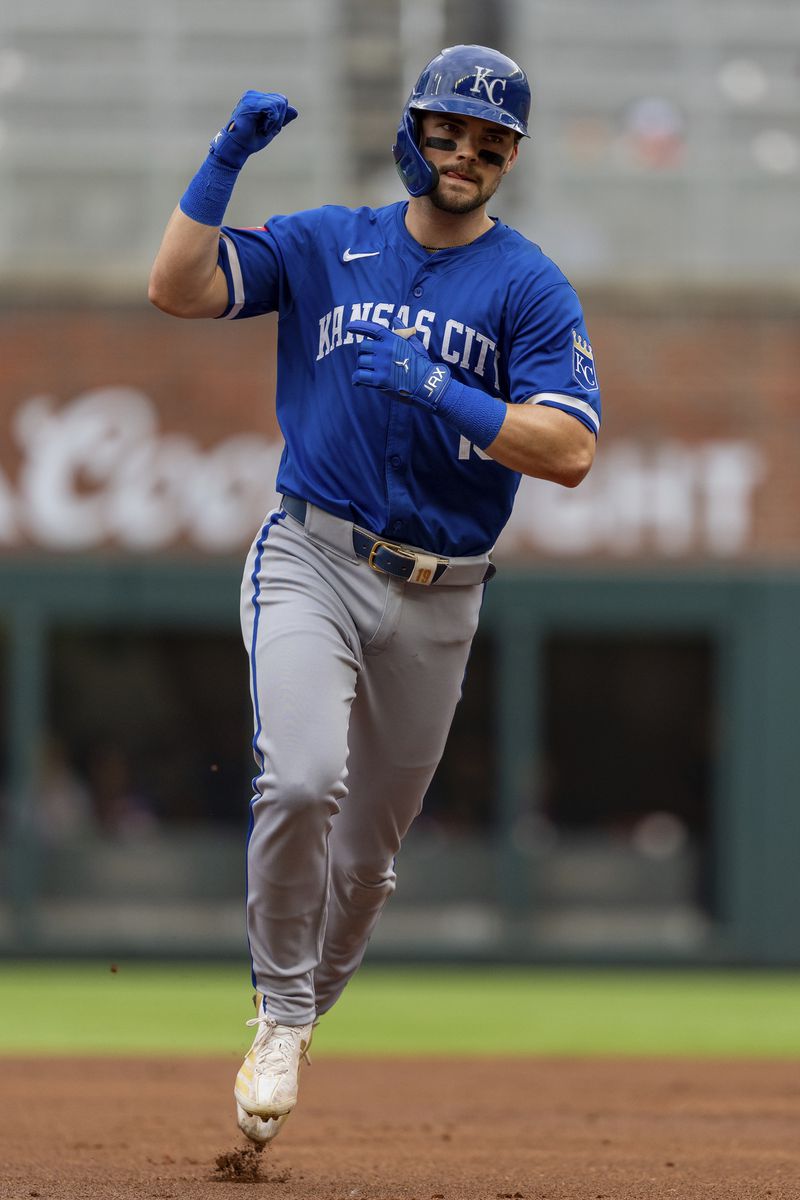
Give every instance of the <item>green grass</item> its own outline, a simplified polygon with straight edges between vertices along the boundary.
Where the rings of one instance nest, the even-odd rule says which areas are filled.
[[[688,972],[681,971],[436,968],[365,968],[351,984],[339,1005],[322,1022],[314,1044],[319,1054],[432,1054],[680,1055],[800,1057],[800,973]],[[152,965],[122,962],[113,974],[107,964],[0,964],[0,1054],[238,1053],[252,1035],[242,1024],[252,1011],[246,970],[227,965]]]

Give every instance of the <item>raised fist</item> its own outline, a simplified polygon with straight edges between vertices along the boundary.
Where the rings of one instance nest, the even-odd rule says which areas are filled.
[[[248,90],[243,95],[234,109],[229,120],[210,143],[210,153],[223,165],[239,171],[249,156],[267,146],[283,127],[298,116],[297,110],[289,104],[287,98],[281,94]]]

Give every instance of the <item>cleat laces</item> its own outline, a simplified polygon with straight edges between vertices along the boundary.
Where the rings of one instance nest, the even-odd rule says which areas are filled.
[[[302,1049],[302,1040],[299,1028],[281,1026],[272,1018],[261,1012],[259,1015],[244,1022],[249,1027],[259,1027],[254,1046],[256,1069],[275,1074],[285,1075],[294,1068],[294,1057],[299,1047],[300,1057],[310,1066],[311,1061],[308,1051],[308,1041]]]

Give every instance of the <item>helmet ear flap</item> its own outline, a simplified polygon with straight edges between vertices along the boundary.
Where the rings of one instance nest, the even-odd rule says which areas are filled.
[[[436,167],[426,161],[419,150],[419,120],[415,112],[407,104],[403,112],[395,143],[392,148],[393,155],[398,173],[408,192],[415,197],[427,194],[434,190],[438,183],[439,177]]]

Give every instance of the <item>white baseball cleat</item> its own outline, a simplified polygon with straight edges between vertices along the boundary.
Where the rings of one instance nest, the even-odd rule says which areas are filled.
[[[237,1075],[234,1092],[237,1106],[237,1116],[240,1128],[252,1140],[264,1143],[274,1137],[296,1104],[298,1091],[298,1075],[300,1059],[306,1058],[314,1027],[311,1023],[296,1027],[279,1024],[264,1012],[264,997],[256,995],[258,1016],[247,1021],[247,1026],[257,1026],[256,1036]]]
[[[240,1129],[251,1141],[260,1145],[264,1145],[272,1140],[277,1135],[284,1124],[288,1119],[288,1114],[275,1118],[264,1119],[259,1116],[248,1113],[237,1101],[236,1105],[237,1115],[237,1122]]]

